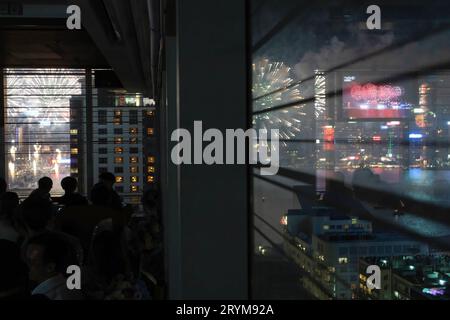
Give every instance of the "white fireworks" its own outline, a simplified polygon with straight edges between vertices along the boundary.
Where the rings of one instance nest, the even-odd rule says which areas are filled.
[[[267,59],[259,59],[253,65],[253,84],[252,88],[253,104],[253,111],[261,111],[270,108],[292,103],[292,105],[282,109],[257,114],[253,120],[253,124],[262,129],[279,129],[280,139],[284,139],[289,140],[294,139],[305,129],[309,129],[307,124],[312,120],[306,110],[307,104],[301,103],[304,98],[300,92],[300,83],[294,84],[294,80],[291,77],[291,68],[280,62],[271,62]],[[324,111],[324,105],[316,103],[314,107],[316,117]],[[298,105],[294,103],[298,101]]]
[[[26,73],[27,70],[13,69],[7,69],[7,75],[6,79],[7,87],[8,116],[14,118],[19,118],[27,122],[34,122],[38,121],[41,126],[45,126],[63,124],[69,123],[70,113],[70,97],[82,94],[80,80],[82,76],[76,75],[71,75],[72,70],[62,69],[41,69]]]

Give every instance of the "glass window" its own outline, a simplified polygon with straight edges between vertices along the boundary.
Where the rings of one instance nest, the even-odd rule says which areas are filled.
[[[139,171],[139,167],[135,166],[131,166],[130,169],[130,173],[138,173]]]
[[[130,163],[134,164],[139,162],[139,161],[138,157],[133,156],[131,157],[130,158]]]
[[[136,137],[130,137],[129,143],[132,144],[137,144],[138,142],[138,138]]]
[[[67,69],[30,69],[16,68],[14,69],[4,69],[4,85],[2,98],[5,98],[4,113],[4,138],[4,155],[5,172],[9,190],[17,193],[21,196],[28,196],[31,191],[36,188],[36,182],[40,177],[47,176],[53,180],[52,196],[64,193],[59,183],[63,177],[70,175],[72,166],[78,157],[78,146],[75,139],[70,136],[78,134],[79,127],[74,125],[75,121],[79,122],[80,113],[75,109],[82,107],[84,102],[83,83],[85,78],[79,70]]]
[[[450,52],[450,4],[442,1],[425,2],[420,1],[396,2],[382,0],[377,3],[381,11],[380,28],[372,29],[368,27],[367,3],[342,1],[325,2],[316,6],[305,0],[250,0],[250,46],[252,63],[248,66],[251,78],[248,90],[251,95],[251,120],[253,129],[278,130],[278,135],[265,143],[255,142],[254,148],[260,150],[267,146],[278,153],[280,170],[274,176],[261,176],[258,167],[251,172],[252,182],[251,200],[254,226],[253,297],[270,298],[261,289],[280,296],[288,292],[299,299],[317,298],[322,299],[368,299],[366,294],[351,289],[357,287],[358,265],[382,264],[399,271],[413,267],[410,271],[428,267],[421,257],[427,256],[441,245],[450,247],[450,240],[437,243],[430,235],[449,238],[450,230],[442,220],[450,208],[450,70],[447,60]],[[354,268],[348,268],[348,277],[337,277],[333,288],[319,270],[329,270],[348,256]],[[276,277],[280,267],[300,267],[302,281],[291,274],[292,284],[288,285]],[[280,251],[274,247],[291,248],[286,239],[303,241],[311,244],[310,252],[303,253],[302,248]],[[426,244],[411,250],[403,243],[428,239]],[[300,254],[312,261],[311,271],[301,268]],[[403,257],[406,249],[411,252],[407,263]],[[265,259],[272,259],[273,267],[266,267]],[[266,156],[269,161],[274,157],[270,151]],[[395,299],[395,294],[394,290],[389,297]],[[445,262],[438,267],[444,270]]]
[[[129,123],[130,125],[134,125],[138,124],[138,111],[136,110],[130,110],[129,113]]]

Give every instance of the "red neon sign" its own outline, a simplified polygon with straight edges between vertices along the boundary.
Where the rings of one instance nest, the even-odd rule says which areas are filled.
[[[362,85],[357,84],[353,84],[350,88],[350,94],[353,99],[358,100],[373,100],[384,101],[391,100],[395,99],[399,97],[403,94],[402,88],[397,86],[385,85],[378,85],[371,83],[366,84]]]

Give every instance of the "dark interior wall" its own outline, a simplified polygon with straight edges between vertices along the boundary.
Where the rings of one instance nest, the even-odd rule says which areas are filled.
[[[177,168],[167,159],[166,164],[169,168],[168,177],[175,173],[178,179],[173,180],[166,190],[170,198],[169,211],[165,212],[170,222],[166,227],[167,250],[177,250],[179,255],[169,253],[169,285],[171,289],[168,298],[199,299],[242,299],[248,296],[248,256],[247,169],[245,165],[182,165]],[[245,0],[196,1],[176,1],[177,23],[175,42],[171,42],[166,56],[168,65],[167,84],[176,77],[176,88],[169,89],[167,110],[169,122],[167,136],[170,140],[171,129],[186,128],[193,134],[194,121],[203,121],[203,130],[214,127],[225,133],[226,129],[247,128],[247,105]],[[176,69],[171,65],[176,62]]]

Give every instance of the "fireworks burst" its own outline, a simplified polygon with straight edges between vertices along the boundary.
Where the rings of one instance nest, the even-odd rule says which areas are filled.
[[[77,75],[71,75],[71,71],[63,69],[43,69],[35,70],[31,73],[26,73],[26,70],[16,69],[8,69],[6,78],[7,88],[8,116],[16,118],[19,117],[25,122],[34,122],[38,121],[40,125],[49,125],[68,124],[70,116],[70,97],[82,94],[80,81],[81,77]]]
[[[10,177],[10,188],[20,190],[33,189],[35,181],[34,177],[38,175],[45,175],[57,180],[62,176],[70,174],[70,166],[66,165],[69,156],[70,140],[70,102],[73,97],[82,95],[84,75],[81,74],[82,70],[64,69],[6,69],[6,100],[7,104],[6,113],[5,138],[9,153],[9,161],[8,165]]]
[[[254,126],[263,129],[279,129],[280,139],[290,140],[295,138],[307,127],[307,122],[311,120],[306,118],[307,114],[306,105],[300,102],[304,99],[300,93],[300,84],[292,85],[294,81],[290,75],[291,69],[282,62],[271,62],[267,59],[260,59],[253,64],[253,81],[252,94],[254,99],[253,106],[253,111],[258,111],[277,106],[298,101],[299,103],[284,109],[265,113],[261,113],[255,116],[253,122]],[[321,102],[314,105],[316,116],[324,111],[324,106]]]

